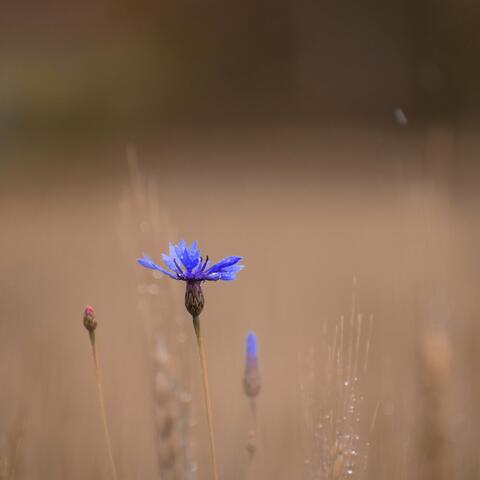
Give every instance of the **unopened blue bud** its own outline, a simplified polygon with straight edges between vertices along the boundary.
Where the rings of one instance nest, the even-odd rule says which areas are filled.
[[[245,362],[245,370],[243,382],[244,390],[246,395],[251,398],[257,396],[260,391],[261,383],[258,365],[258,356],[259,348],[256,334],[252,331],[249,331],[246,337]]]

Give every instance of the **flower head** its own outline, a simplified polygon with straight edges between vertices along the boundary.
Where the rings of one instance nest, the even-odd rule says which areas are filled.
[[[180,242],[176,245],[170,243],[169,255],[162,254],[163,260],[167,268],[162,267],[153,262],[151,258],[144,254],[143,258],[136,260],[143,267],[159,271],[173,279],[189,282],[195,282],[225,280],[226,281],[235,280],[237,272],[245,267],[238,264],[242,257],[236,256],[232,256],[226,257],[214,264],[210,266],[209,256],[203,257],[195,240],[189,248],[184,240],[180,240]]]
[[[86,329],[91,333],[93,333],[97,326],[97,321],[95,318],[94,310],[92,306],[88,305],[87,305],[84,310],[83,317],[83,322]]]
[[[249,331],[246,337],[246,346],[245,353],[247,361],[250,359],[256,359],[258,355],[258,350],[259,350],[257,337],[255,333],[253,331]]]
[[[257,337],[253,330],[247,333],[245,344],[246,344],[245,353],[245,371],[243,381],[244,392],[248,397],[253,398],[259,394],[261,387],[261,380],[259,372],[258,359],[258,352],[259,350]]]

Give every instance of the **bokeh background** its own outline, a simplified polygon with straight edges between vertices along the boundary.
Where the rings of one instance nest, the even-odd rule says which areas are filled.
[[[0,2],[0,456],[16,464],[5,479],[108,479],[108,464],[96,396],[90,348],[81,320],[84,304],[94,304],[99,322],[98,346],[114,452],[121,479],[159,479],[152,392],[152,353],[156,334],[167,340],[176,381],[185,389],[188,406],[189,474],[172,478],[210,478],[207,435],[193,328],[182,305],[183,285],[152,277],[134,261],[144,251],[157,259],[171,241],[196,239],[212,259],[240,253],[246,266],[235,283],[205,285],[207,304],[202,318],[209,366],[221,476],[224,480],[252,478],[245,447],[252,419],[242,388],[244,336],[249,328],[257,331],[261,346],[262,391],[258,399],[256,478],[281,480],[351,478],[477,478],[480,474],[478,353],[479,213],[480,11],[473,1],[216,1]],[[372,319],[367,373],[361,378],[361,444],[366,470],[312,472],[312,455],[323,457],[311,431],[324,398],[332,396],[322,371],[342,314],[350,319],[353,295],[357,311]],[[314,385],[315,396],[305,402],[304,378]]]

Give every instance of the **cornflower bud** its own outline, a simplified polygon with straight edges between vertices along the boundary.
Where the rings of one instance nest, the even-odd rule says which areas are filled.
[[[205,303],[200,281],[189,281],[186,283],[185,300],[185,305],[187,310],[191,315],[195,317],[199,316],[203,309]]]
[[[243,382],[243,385],[245,393],[248,397],[253,398],[259,394],[261,387],[261,382],[258,364],[258,343],[257,338],[254,332],[250,331],[247,335],[246,340],[245,363],[245,370]]]
[[[84,308],[83,323],[85,327],[90,333],[94,332],[98,324],[95,318],[94,310],[92,306],[88,305]]]

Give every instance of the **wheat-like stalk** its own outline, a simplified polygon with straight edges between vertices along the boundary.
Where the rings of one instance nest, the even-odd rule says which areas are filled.
[[[444,329],[440,327],[435,327],[422,335],[420,341],[420,377],[423,396],[422,435],[420,443],[422,453],[420,461],[422,479],[446,480],[453,478],[453,461],[450,440],[452,436],[451,425],[449,418],[449,403],[451,399],[450,385],[451,381],[451,350],[450,341]]]
[[[312,347],[308,354],[299,357],[300,391],[302,397],[307,448],[305,462],[308,478],[312,480],[335,480],[360,479],[364,478],[367,466],[369,445],[368,432],[364,426],[363,396],[360,390],[361,379],[367,369],[371,338],[372,318],[370,318],[366,329],[364,319],[356,310],[355,293],[352,299],[352,309],[347,321],[343,316],[330,334],[326,336],[322,349]],[[375,413],[369,429],[373,428]],[[325,365],[320,371],[317,365]]]
[[[161,473],[164,477],[168,469],[170,478],[185,480],[192,480],[196,478],[196,466],[192,451],[192,432],[191,389],[192,375],[190,358],[192,354],[190,349],[186,348],[186,326],[185,317],[178,312],[177,306],[181,303],[178,289],[169,281],[162,289],[151,281],[146,282],[143,272],[137,271],[138,319],[144,330],[145,349],[149,351],[154,343],[154,362],[153,366],[155,426],[157,437],[156,451]],[[130,180],[120,204],[120,214],[117,224],[126,262],[130,263],[139,252],[149,250],[175,236],[166,209],[162,207],[156,183],[142,174],[137,152],[133,145],[128,145],[127,150],[127,160],[130,176]],[[168,401],[165,405],[169,413],[164,415],[160,399],[155,392],[158,386],[161,390],[168,385],[170,391]],[[167,417],[174,418],[175,424],[172,433],[163,437],[160,432],[168,433],[161,425]],[[168,457],[175,458],[173,467],[167,469]],[[176,443],[174,456],[168,444]]]
[[[162,479],[172,479],[176,478],[176,471],[175,467],[178,447],[177,443],[176,432],[177,414],[176,416],[175,391],[173,381],[171,374],[171,360],[165,344],[159,336],[156,341],[154,360],[154,381],[155,425],[157,433],[157,453],[159,464],[160,473]]]

